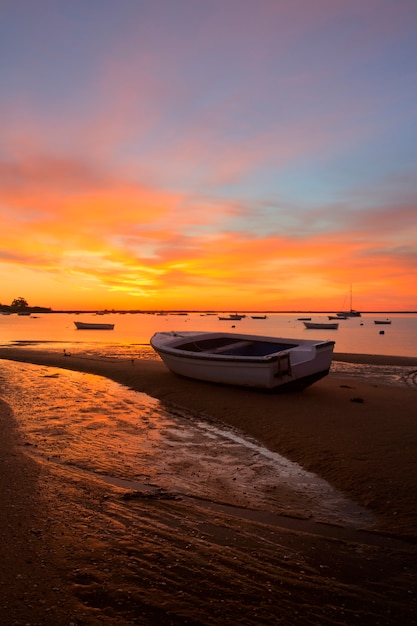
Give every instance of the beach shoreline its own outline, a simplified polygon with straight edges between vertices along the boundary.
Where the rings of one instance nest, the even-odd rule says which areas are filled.
[[[342,541],[330,529],[323,535],[259,521],[236,517],[218,510],[211,513],[185,501],[133,501],[142,524],[126,538],[120,501],[123,489],[104,494],[102,485],[67,474],[65,468],[36,463],[19,440],[19,430],[7,405],[1,408],[3,437],[0,452],[3,480],[1,484],[15,518],[23,521],[11,524],[3,509],[0,527],[14,528],[15,538],[2,546],[3,578],[7,576],[7,564],[14,562],[14,580],[2,587],[7,592],[0,617],[15,613],[15,624],[67,624],[56,620],[57,613],[75,624],[131,624],[158,621],[163,624],[240,624],[274,623],[274,601],[281,607],[280,624],[302,624],[314,618],[320,624],[352,624],[355,611],[361,611],[363,624],[411,624],[417,598],[410,591],[412,575],[416,575],[417,520],[415,451],[417,447],[417,426],[415,416],[416,389],[370,384],[366,381],[332,374],[298,394],[265,394],[251,390],[223,387],[180,378],[169,372],[159,360],[109,360],[15,347],[0,349],[0,358],[100,375],[160,400],[167,408],[180,408],[238,430],[322,477],[349,498],[374,512],[377,522],[366,533],[381,540],[380,548],[354,536]],[[32,609],[22,603],[21,579],[33,580],[33,562],[42,554],[49,567],[40,569],[38,595],[31,586]],[[334,357],[341,361],[417,367],[417,359],[344,355]],[[253,582],[254,570],[260,578],[262,566],[269,571],[271,591],[259,590]],[[234,585],[226,591],[237,560],[240,568],[240,584],[248,593],[245,601]],[[30,538],[35,557],[11,551],[11,544],[25,545],[21,535]],[[173,563],[184,563],[173,578],[162,573],[161,561]],[[365,571],[360,592],[349,572]],[[336,607],[330,600],[327,585],[340,597]],[[11,491],[19,494],[19,506],[12,506]],[[366,615],[369,593],[374,597],[374,606]],[[141,550],[149,556],[152,567],[138,555]],[[106,599],[98,600],[98,589],[106,588]],[[90,579],[89,585],[80,584],[81,572]],[[127,566],[132,576],[131,586],[126,583]],[[396,537],[397,548],[383,541]],[[132,575],[132,558],[140,564]],[[99,574],[107,558],[107,574]],[[187,587],[193,600],[184,598]],[[375,578],[381,588],[375,595]],[[64,595],[52,590],[65,587]],[[93,553],[97,566],[89,565]],[[193,580],[197,573],[204,585]],[[116,588],[124,598],[116,600]],[[292,566],[282,571],[282,562]],[[60,580],[55,586],[49,576]],[[227,560],[220,568],[220,557]]]
[[[363,505],[376,507],[376,511],[388,526],[393,525],[394,532],[417,533],[417,525],[406,522],[404,532],[400,527],[402,517],[396,510],[393,518],[385,503],[379,505],[380,498],[373,499],[369,491],[375,493],[388,457],[394,459],[391,476],[386,471],[385,480],[392,484],[398,472],[397,494],[408,489],[408,476],[414,480],[412,468],[414,461],[412,442],[417,444],[415,437],[415,414],[416,388],[396,387],[382,384],[368,383],[367,378],[346,376],[332,373],[301,392],[272,394],[257,390],[219,385],[183,378],[171,373],[159,359],[114,359],[23,348],[0,348],[0,358],[84,372],[109,378],[131,389],[148,394],[169,406],[176,407],[235,428],[259,441],[268,448],[314,472]],[[417,359],[409,358],[340,354],[334,360],[360,364],[417,366]],[[349,451],[352,465],[356,457],[367,458],[369,481],[374,480],[376,485],[359,492],[360,474],[352,476],[353,466],[349,467]],[[343,458],[347,466],[345,474],[339,467]],[[322,459],[320,445],[326,450],[326,463]],[[405,464],[408,471],[400,471]]]
[[[334,361],[340,361],[350,363],[364,364],[385,366],[394,366],[417,367],[417,357],[399,356],[383,355],[363,354],[341,353],[334,353],[333,358]]]

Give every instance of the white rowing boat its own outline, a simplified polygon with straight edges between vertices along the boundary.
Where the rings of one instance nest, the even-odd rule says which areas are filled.
[[[274,390],[287,389],[303,389],[328,374],[332,360],[334,341],[328,341],[282,338],[222,332],[173,331],[155,333],[150,340],[151,345],[172,372],[190,378],[224,384],[244,386]]]
[[[331,329],[335,330],[338,329],[338,323],[332,323],[334,322],[327,323],[317,322],[309,322],[305,321],[304,324],[307,329]]]
[[[114,324],[108,323],[93,323],[81,322],[78,321],[74,322],[75,325],[78,330],[113,330],[114,328]]]

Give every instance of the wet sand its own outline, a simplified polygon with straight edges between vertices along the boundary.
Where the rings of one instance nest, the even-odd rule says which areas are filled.
[[[232,426],[319,476],[374,514],[376,522],[362,531],[311,522],[307,512],[304,519],[281,516],[178,497],[162,492],[136,492],[101,482],[52,463],[36,461],[21,439],[8,406],[1,406],[0,485],[2,503],[0,525],[3,539],[0,549],[0,624],[92,625],[167,624],[417,624],[417,599],[416,595],[417,555],[417,388],[380,385],[332,374],[301,393],[274,395],[195,382],[173,376],[160,361],[95,359],[17,348],[0,348],[0,358],[78,370],[104,376],[161,400],[167,406],[206,416],[214,422]],[[344,361],[402,364],[417,369],[417,359],[391,359],[337,355]]]

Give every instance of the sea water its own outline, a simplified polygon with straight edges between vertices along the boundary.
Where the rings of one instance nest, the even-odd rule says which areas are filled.
[[[359,318],[340,320],[338,330],[324,329],[308,330],[299,318],[307,315],[278,313],[268,314],[266,319],[255,319],[248,313],[243,319],[235,321],[219,320],[219,315],[199,313],[175,314],[125,313],[108,313],[101,315],[90,313],[73,314],[69,313],[47,313],[28,316],[0,315],[0,346],[28,346],[32,349],[42,349],[61,352],[65,350],[83,357],[121,359],[159,359],[148,342],[153,334],[160,331],[188,331],[192,330],[208,332],[222,331],[298,339],[318,339],[335,341],[335,353],[366,354],[405,357],[417,357],[417,314],[394,314],[389,317],[391,324],[383,325],[375,324],[375,320],[387,319],[387,315],[376,315],[366,314]],[[417,388],[416,368],[408,367],[362,365],[333,361],[331,370],[351,376],[365,377],[377,383],[408,385]],[[114,324],[114,330],[77,330],[74,321]],[[314,322],[328,322],[328,315],[310,315]]]
[[[218,315],[191,313],[185,315],[136,313],[110,313],[103,315],[84,313],[78,315],[65,313],[50,313],[27,316],[0,315],[0,345],[11,345],[25,342],[32,343],[45,342],[73,345],[88,344],[97,346],[111,346],[115,351],[134,346],[149,350],[149,341],[154,332],[171,330],[222,331],[303,339],[319,339],[335,341],[335,352],[344,353],[417,357],[417,314],[390,314],[391,325],[376,325],[375,320],[387,319],[387,315],[376,315],[366,314],[359,318],[351,318],[340,320],[338,330],[310,330],[298,318],[307,315],[274,313],[267,315],[267,319],[253,319],[251,314],[238,321],[223,321],[218,319]],[[114,330],[76,330],[74,321],[114,324]],[[310,314],[313,322],[328,322],[328,316]]]

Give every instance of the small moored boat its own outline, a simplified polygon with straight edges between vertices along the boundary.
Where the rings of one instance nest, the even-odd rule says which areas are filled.
[[[311,322],[305,321],[304,324],[307,329],[334,329],[334,330],[338,329],[338,323],[334,323],[330,322],[329,323],[315,322]]]
[[[337,317],[341,318],[356,317],[361,317],[361,313],[353,309],[349,309],[351,310],[339,312],[337,313]]]
[[[378,325],[389,325],[391,324],[391,320],[387,319],[385,320],[374,320],[374,323]]]
[[[232,314],[228,316],[219,316],[218,319],[221,320],[237,321],[242,319],[247,316],[243,315],[237,314]]]
[[[331,364],[334,345],[333,341],[310,340],[270,337],[233,333],[190,331],[156,332],[150,339],[151,345],[172,372],[190,378],[223,384],[252,387],[277,391],[283,389],[303,389],[328,374]]]
[[[113,330],[114,328],[114,324],[108,323],[91,323],[75,321],[74,323],[77,329],[80,330]]]
[[[352,284],[350,287],[350,308],[349,310],[339,311],[336,315],[341,318],[360,317],[361,317],[361,313],[358,311],[352,308]]]

